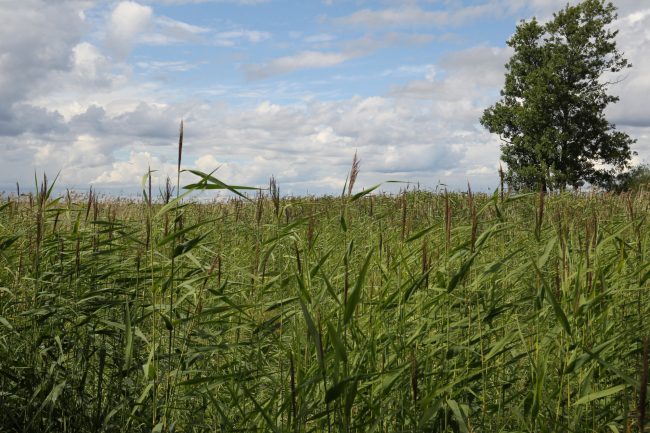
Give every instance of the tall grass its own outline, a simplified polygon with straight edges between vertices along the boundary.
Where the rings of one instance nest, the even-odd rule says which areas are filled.
[[[639,432],[645,422],[648,368],[650,240],[646,226],[650,199],[644,192],[631,195],[578,195],[447,193],[440,194],[410,189],[397,196],[347,192],[338,197],[280,197],[278,183],[272,178],[270,192],[250,199],[235,195],[226,202],[193,203],[186,193],[195,189],[232,188],[208,174],[196,172],[198,181],[185,190],[168,186],[157,199],[151,196],[150,173],[144,179],[142,200],[99,200],[92,191],[85,200],[54,196],[45,179],[33,198],[3,197],[0,215],[0,430],[10,432],[180,431],[367,432],[553,432]]]

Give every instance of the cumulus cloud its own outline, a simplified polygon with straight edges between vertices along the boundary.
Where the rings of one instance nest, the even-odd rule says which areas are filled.
[[[80,81],[98,86],[110,85],[110,73],[112,66],[110,62],[100,51],[97,47],[87,42],[82,42],[72,48],[73,66],[72,71],[75,76],[77,82]]]
[[[52,79],[60,74],[70,72],[76,65],[76,61],[83,54],[74,52],[85,29],[82,2],[71,1],[63,3],[55,3],[38,0],[26,0],[21,2],[0,2],[0,17],[3,23],[0,30],[0,135],[15,136],[27,132],[48,133],[62,128],[61,118],[58,114],[47,109],[34,106],[30,103],[30,99],[51,89],[54,84]]]
[[[136,3],[132,1],[123,1],[117,4],[110,15],[107,28],[106,44],[117,60],[122,61],[126,59],[136,44],[159,45],[185,44],[192,43],[211,44],[224,47],[237,46],[240,42],[257,43],[270,39],[272,35],[268,32],[259,30],[239,29],[224,31],[217,31],[213,28],[197,25],[163,16],[155,15],[152,7]]]
[[[42,135],[66,131],[67,127],[64,123],[63,118],[58,112],[49,110],[31,105],[18,103],[13,105],[9,111],[0,116],[0,136],[16,136],[28,133],[38,134]]]
[[[508,47],[493,47],[481,45],[448,54],[442,57],[434,69],[427,69],[423,79],[415,80],[401,86],[395,86],[391,93],[397,97],[451,101],[456,101],[465,98],[475,98],[485,95],[490,97],[490,92],[501,87],[504,81],[505,65],[513,51]]]
[[[156,139],[164,139],[168,140],[176,134],[177,125],[175,119],[180,118],[178,108],[162,104],[149,104],[141,102],[134,109],[124,111],[112,116],[106,113],[104,108],[92,105],[83,113],[73,117],[68,123],[78,131],[86,133],[105,134],[151,139],[150,144],[153,145],[157,144]]]
[[[152,183],[157,184],[161,184],[167,176],[172,177],[176,170],[175,164],[169,163],[165,163],[159,158],[146,151],[131,151],[127,160],[113,162],[95,178],[89,182],[94,184],[132,186],[139,184],[143,175],[151,168],[156,170],[152,175]]]
[[[647,109],[647,95],[650,95],[650,77],[647,72],[650,67],[650,6],[646,9],[637,10],[626,15],[622,15],[616,25],[620,32],[618,38],[618,45],[628,59],[630,59],[633,66],[616,77],[612,77],[608,80],[618,82],[610,87],[610,92],[620,96],[620,102],[609,109],[609,113],[613,121],[621,126],[650,128],[650,116]]]
[[[5,188],[16,180],[29,181],[33,169],[53,174],[61,170],[61,184],[111,186],[135,189],[148,167],[159,170],[155,175],[156,183],[174,173],[178,121],[185,119],[185,164],[208,172],[219,167],[217,177],[232,183],[264,186],[273,173],[286,193],[328,193],[341,190],[354,151],[358,151],[362,161],[359,188],[389,179],[420,181],[432,187],[439,181],[461,189],[469,179],[475,188],[486,188],[495,183],[500,141],[477,124],[482,110],[497,99],[510,49],[484,44],[449,52],[436,60],[409,58],[402,64],[383,66],[377,75],[394,83],[383,95],[358,97],[336,95],[336,99],[315,97],[294,81],[255,82],[242,85],[226,83],[211,92],[184,93],[151,80],[157,73],[184,73],[201,63],[170,58],[128,58],[134,44],[201,44],[207,49],[261,43],[275,37],[269,33],[232,26],[219,31],[157,15],[154,1],[112,3],[91,16],[108,16],[106,32],[88,36],[89,23],[82,12],[90,5],[86,1],[47,2],[43,0],[26,0],[10,6],[0,2],[0,16],[5,24],[0,31],[0,181]],[[393,30],[401,26],[436,26],[440,19],[423,7],[424,1],[382,2],[388,9],[365,9],[366,13],[343,17],[338,24],[359,26],[366,36],[346,40],[346,35],[322,33],[310,36],[294,33],[292,43],[305,42],[311,48],[243,68],[249,79],[255,80],[301,70],[335,67],[386,48],[427,44],[436,39],[428,34]],[[650,66],[650,11],[629,0],[621,0],[619,45],[635,66],[613,90],[622,100],[610,112],[613,121],[640,140],[636,147],[642,159],[650,156],[650,122],[643,98],[650,92],[647,70]],[[494,0],[500,9],[543,14],[564,6],[564,2],[552,0]],[[481,11],[445,3],[450,23],[469,22]],[[114,17],[126,17],[117,27]],[[235,94],[237,103],[227,102]]]
[[[118,60],[124,60],[130,53],[138,35],[144,32],[150,26],[153,14],[152,7],[142,5],[132,1],[122,1],[116,5],[110,15],[106,40],[107,46]]]
[[[5,107],[13,103],[41,90],[40,85],[51,72],[69,70],[72,66],[72,49],[79,41],[83,33],[84,25],[79,2],[54,3],[40,0],[27,0],[20,2],[0,2],[0,14],[3,24],[0,28],[0,99]]]

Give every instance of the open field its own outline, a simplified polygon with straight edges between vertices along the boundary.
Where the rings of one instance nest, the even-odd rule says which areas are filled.
[[[329,197],[281,198],[274,193],[214,203],[153,199],[145,192],[141,201],[53,198],[45,185],[35,197],[0,201],[0,431],[7,432],[184,431],[367,432],[639,432],[646,406],[650,260],[649,195],[575,195],[436,193],[411,190],[395,196],[364,194]]]

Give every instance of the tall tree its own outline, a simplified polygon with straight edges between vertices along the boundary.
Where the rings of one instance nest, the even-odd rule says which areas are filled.
[[[586,182],[600,186],[611,185],[617,174],[629,166],[633,140],[605,118],[604,111],[608,104],[618,102],[618,97],[608,94],[608,89],[612,82],[609,77],[631,66],[617,49],[615,38],[618,32],[611,29],[610,24],[617,18],[615,6],[602,0],[585,0],[574,6],[569,5],[553,15],[553,19],[543,24],[534,19],[521,22],[507,44],[515,50],[506,67],[507,71],[501,100],[484,111],[481,122],[490,132],[499,134],[503,142],[501,159],[508,164],[507,181],[516,189],[529,189],[541,187],[545,189],[563,189],[568,186],[579,187]]]

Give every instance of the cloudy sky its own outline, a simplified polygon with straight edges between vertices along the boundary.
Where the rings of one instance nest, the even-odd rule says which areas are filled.
[[[511,53],[505,43],[520,19],[536,16],[543,20],[567,3],[563,0],[156,0],[120,1],[65,0],[0,0],[0,145],[0,191],[15,191],[15,183],[33,185],[34,173],[60,174],[59,185],[84,190],[91,184],[107,191],[135,192],[148,166],[156,170],[157,180],[174,173],[179,121],[185,119],[184,167],[212,171],[226,182],[263,186],[273,174],[285,193],[334,193],[340,191],[355,150],[361,159],[360,187],[387,180],[413,181],[431,189],[441,182],[459,190],[469,183],[484,191],[498,183],[499,142],[478,124],[482,110],[494,102],[502,85],[505,64]],[[634,65],[611,90],[622,98],[609,112],[610,119],[638,140],[638,162],[650,162],[650,113],[646,107],[650,89],[650,2],[646,0],[619,0],[618,45]]]

